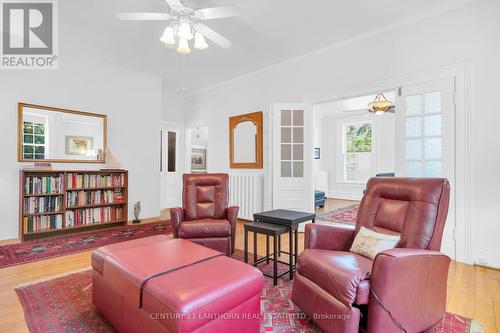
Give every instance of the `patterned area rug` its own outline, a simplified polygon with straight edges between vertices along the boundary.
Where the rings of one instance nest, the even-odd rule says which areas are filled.
[[[30,241],[22,243],[3,246],[0,246],[0,268],[41,260],[94,249],[101,246],[124,241],[162,234],[167,234],[172,233],[172,229],[167,220],[159,223],[152,223],[137,225],[128,225],[79,233],[70,235],[62,236]]]
[[[356,220],[359,205],[357,204],[353,205],[326,212],[317,214],[316,221],[337,223],[350,225],[355,226]]]
[[[60,332],[114,332],[113,328],[95,309],[92,304],[91,296],[92,270],[88,270],[18,288],[16,290],[24,311],[25,319],[31,333]],[[261,333],[288,333],[292,332],[305,333],[318,333],[322,331],[311,321],[294,305],[290,299],[292,284],[285,276],[279,279],[277,287],[273,285],[271,279],[266,279],[266,286],[262,293],[261,302],[262,316]],[[478,326],[472,319],[447,313],[441,322],[425,333],[466,333],[481,332],[475,330]],[[243,255],[242,251],[238,251],[234,255],[235,259],[242,259]],[[272,264],[260,268],[270,272]],[[280,269],[285,269],[285,265],[281,265]]]

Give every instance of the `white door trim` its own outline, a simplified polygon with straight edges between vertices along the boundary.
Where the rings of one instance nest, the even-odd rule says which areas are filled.
[[[456,249],[456,261],[473,264],[474,256],[472,244],[473,234],[471,219],[471,106],[470,70],[471,66],[470,61],[466,61],[434,68],[422,71],[364,84],[355,89],[343,92],[334,96],[328,96],[305,101],[314,105],[347,98],[361,96],[375,93],[379,91],[394,90],[401,86],[410,85],[436,80],[454,77],[456,84],[455,107],[456,105],[455,130],[455,207],[456,224],[455,228]]]

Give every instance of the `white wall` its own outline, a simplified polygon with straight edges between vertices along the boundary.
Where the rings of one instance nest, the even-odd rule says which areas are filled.
[[[164,80],[162,80],[161,110],[161,117],[163,121],[178,124],[183,124],[185,120],[184,117],[184,97],[175,91],[170,88],[171,86]]]
[[[209,147],[227,144],[227,116],[235,114],[267,109],[270,103],[280,102],[313,101],[341,96],[356,89],[362,90],[369,84],[458,62],[470,61],[471,66],[472,130],[471,183],[473,242],[475,262],[500,267],[500,244],[497,240],[500,230],[500,218],[497,207],[500,200],[500,179],[497,175],[500,168],[500,155],[498,151],[497,129],[500,119],[498,108],[498,86],[497,79],[500,75],[500,21],[498,17],[500,2],[493,0],[483,0],[468,6],[377,35],[359,38],[308,56],[298,58],[267,70],[263,70],[188,97],[186,101],[186,122],[195,124],[200,122],[210,127]],[[222,148],[211,151],[209,158],[213,171],[227,171],[227,149]],[[382,50],[377,53],[370,50]]]
[[[161,117],[161,79],[152,76],[103,63],[94,63],[89,59],[82,61],[62,57],[59,70],[0,71],[0,111],[1,115],[0,130],[2,137],[0,144],[2,155],[0,163],[0,208],[3,220],[0,224],[0,239],[9,239],[18,237],[18,204],[19,171],[25,164],[17,162],[17,102],[24,102],[105,114],[108,114],[108,144],[112,152],[122,163],[122,167],[129,170],[129,216],[131,216],[134,202],[140,200],[142,204],[142,217],[153,217],[159,215],[159,154],[159,124]],[[104,165],[76,164],[57,164],[52,167],[60,169],[96,168]]]

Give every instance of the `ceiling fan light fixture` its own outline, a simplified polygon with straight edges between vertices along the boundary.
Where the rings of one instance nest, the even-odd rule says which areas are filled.
[[[187,39],[181,38],[179,41],[179,45],[177,49],[177,52],[181,54],[187,54],[191,53],[191,48],[190,50],[189,45]]]
[[[163,34],[160,39],[161,42],[168,45],[172,45],[176,43],[174,35],[174,31],[172,27],[168,26],[164,31]]]
[[[375,98],[374,101],[368,104],[369,111],[376,114],[377,115],[381,115],[388,111],[393,107],[393,103],[385,98],[384,94],[382,93],[378,93]]]
[[[182,22],[179,26],[177,35],[178,33],[179,38],[183,39],[190,40],[194,38],[190,24],[186,22]]]
[[[202,33],[198,32],[196,32],[194,37],[195,39],[194,48],[200,50],[204,50],[208,48],[208,45]]]

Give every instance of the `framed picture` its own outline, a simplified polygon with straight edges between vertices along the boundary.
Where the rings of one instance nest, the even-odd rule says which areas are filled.
[[[206,149],[204,148],[192,148],[191,159],[191,169],[194,171],[202,171],[206,170]]]
[[[314,148],[314,159],[320,159],[320,148]]]
[[[65,151],[66,155],[78,155],[82,156],[88,155],[89,152],[93,152],[94,141],[94,137],[72,136],[65,136]]]

